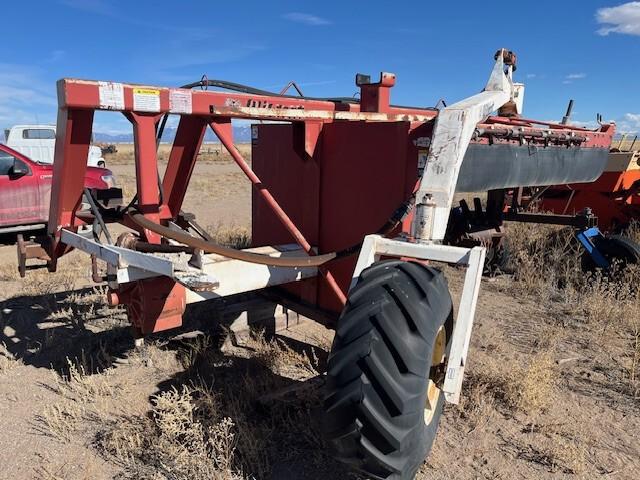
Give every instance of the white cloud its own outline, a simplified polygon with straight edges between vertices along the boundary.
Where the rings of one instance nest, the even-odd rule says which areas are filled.
[[[628,121],[633,122],[639,127],[640,127],[640,114],[628,113],[627,112],[624,116],[624,120]]]
[[[596,21],[604,26],[596,31],[600,35],[605,36],[614,33],[632,35],[640,35],[640,1],[629,2],[613,7],[599,8],[596,13]]]
[[[291,13],[284,14],[283,18],[287,20],[312,26],[323,26],[330,25],[332,22],[324,18],[310,14],[303,13],[297,12],[289,12]]]
[[[626,113],[617,123],[617,132],[623,134],[636,133],[634,134],[640,133],[640,113]]]
[[[574,80],[578,80],[586,78],[587,75],[584,73],[572,73],[565,76],[563,82],[561,83],[566,84],[572,84]]]
[[[593,129],[598,128],[598,125],[596,121],[582,121],[578,120],[570,119],[570,125],[583,128]]]
[[[526,74],[526,78],[528,79],[532,79],[537,77],[537,74],[533,73],[528,73],[530,74]]]
[[[0,63],[0,123],[3,128],[18,123],[50,123],[55,120],[57,103],[55,82],[44,82],[41,78],[42,71],[37,68],[23,65]]]

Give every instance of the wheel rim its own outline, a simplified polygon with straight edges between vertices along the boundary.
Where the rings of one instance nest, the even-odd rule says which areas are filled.
[[[436,382],[433,378],[429,378],[429,381],[427,389],[427,394],[424,412],[424,420],[426,425],[430,424],[434,416],[440,395],[441,391]],[[443,324],[439,329],[437,333],[433,348],[431,368],[443,365],[445,360],[445,353],[447,340],[446,335],[446,331]]]

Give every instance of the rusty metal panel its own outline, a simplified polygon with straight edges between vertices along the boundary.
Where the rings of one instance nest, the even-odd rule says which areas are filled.
[[[294,126],[286,124],[261,124],[252,126],[252,168],[299,229],[305,236],[311,245],[318,245],[318,202],[320,175],[319,166],[314,159],[305,159],[297,147],[296,140],[300,146],[301,140],[296,138]],[[261,246],[288,243],[292,241],[292,237],[278,220],[275,214],[255,190],[252,193],[252,242],[254,246]]]
[[[327,124],[323,131],[321,154],[320,226],[319,249],[321,253],[341,250],[361,242],[365,235],[377,232],[411,193],[406,181],[408,137],[410,125],[406,122],[375,124],[360,122]],[[331,262],[329,268],[341,289],[347,292],[357,257],[353,256]],[[340,311],[343,307],[337,304],[328,287],[322,281],[318,291],[318,305],[327,310]]]

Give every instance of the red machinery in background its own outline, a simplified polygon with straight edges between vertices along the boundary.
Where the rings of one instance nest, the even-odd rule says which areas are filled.
[[[42,243],[54,272],[59,258],[74,247],[107,264],[107,276],[95,280],[108,282],[110,304],[126,304],[130,321],[141,335],[181,326],[186,303],[259,292],[337,330],[329,359],[325,408],[327,436],[340,458],[374,478],[412,478],[432,445],[444,401],[458,403],[485,255],[485,248],[444,245],[455,191],[497,190],[522,186],[592,181],[602,173],[615,128],[609,124],[594,130],[517,118],[523,90],[512,81],[516,55],[500,49],[486,87],[479,93],[442,109],[393,106],[389,96],[397,77],[383,72],[377,82],[357,74],[360,98],[314,99],[274,94],[229,82],[205,80],[179,88],[68,79],[58,81],[59,107],[52,194],[47,237]],[[236,250],[218,245],[181,209],[206,128],[211,128],[253,186],[252,249]],[[95,110],[119,111],[133,124],[137,194],[125,208],[106,209],[97,204],[91,214],[78,211]],[[409,259],[443,262],[467,268],[457,315],[442,271]],[[170,113],[180,118],[164,176],[160,179],[157,153],[158,131]],[[233,142],[232,119],[273,121],[252,126],[252,167],[245,161]],[[130,228],[114,242],[100,235],[114,222]],[[100,224],[92,240],[76,233],[79,225]]]
[[[589,183],[579,183],[556,185],[543,189],[537,194],[537,199],[531,206],[541,211],[548,211],[561,214],[574,214],[590,209],[597,218],[600,229],[606,232],[617,232],[626,227],[634,220],[640,221],[640,151],[618,151],[612,150],[609,155],[603,174],[596,181]]]

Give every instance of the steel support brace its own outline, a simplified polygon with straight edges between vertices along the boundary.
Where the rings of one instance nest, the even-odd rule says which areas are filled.
[[[444,238],[461,165],[477,124],[488,117],[491,113],[509,101],[512,95],[511,65],[505,75],[503,55],[499,54],[488,82],[483,92],[445,108],[437,116],[425,170],[416,197],[416,211],[412,227],[412,236],[419,241],[442,241]]]
[[[87,161],[91,139],[94,111],[89,110],[59,109],[58,113],[54,163],[52,182],[51,200],[49,213],[48,232],[54,239],[53,249],[56,253],[50,252],[52,260],[51,269],[55,270],[56,259],[65,247],[59,244],[59,228],[68,227],[75,225],[75,212],[81,199],[84,186]],[[59,91],[59,96],[63,94]]]
[[[156,137],[156,125],[162,115],[157,114],[145,114],[128,112],[124,115],[133,123],[135,151],[135,158],[138,201],[138,209],[144,216],[155,223],[159,223],[160,217],[160,203]],[[144,234],[149,243],[160,243],[160,236],[145,229]]]
[[[233,137],[230,119],[219,119],[210,123],[211,128],[237,164],[249,179],[254,187],[276,215],[282,224],[307,254],[312,255],[316,254],[313,248],[262,182],[249,166],[233,143]],[[320,272],[327,283],[342,305],[346,305],[346,297],[340,288],[332,274],[327,270],[320,268]]]
[[[179,214],[202,142],[207,126],[206,121],[200,116],[181,116],[163,180],[163,191],[165,196],[164,200],[173,219]]]
[[[404,257],[448,263],[467,268],[460,302],[454,326],[450,352],[447,361],[446,375],[442,389],[448,402],[458,404],[475,313],[480,286],[485,256],[485,249],[481,247],[466,248],[438,245],[409,243],[405,241],[388,239],[377,235],[368,235],[365,239],[352,277],[351,288],[353,288],[363,270],[380,259],[381,256]]]
[[[61,241],[68,245],[85,252],[106,263],[109,287],[116,291],[140,281],[165,277],[185,287],[187,303],[233,295],[244,292],[263,289],[317,276],[316,267],[276,267],[251,263],[230,259],[214,254],[202,255],[199,267],[193,267],[179,254],[168,254],[163,257],[111,245],[104,245],[67,230],[62,229],[61,234]],[[274,258],[284,258],[302,254],[298,245],[281,245],[276,247],[256,247],[245,251],[270,256]],[[211,287],[201,288],[205,284]]]

